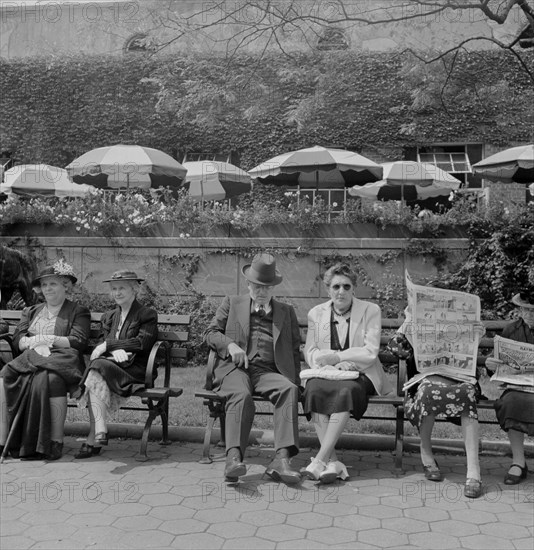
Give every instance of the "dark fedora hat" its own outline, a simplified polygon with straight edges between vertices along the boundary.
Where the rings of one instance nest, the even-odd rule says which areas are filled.
[[[144,281],[145,279],[138,277],[134,271],[128,270],[118,270],[112,274],[111,278],[105,280],[102,282],[110,282],[121,281],[134,280],[140,283]]]
[[[282,277],[276,268],[276,262],[273,256],[267,253],[264,253],[255,255],[251,264],[243,265],[242,272],[246,279],[249,281],[260,285],[271,286],[277,285],[282,282]]]
[[[77,278],[74,273],[72,266],[61,259],[56,262],[52,265],[45,267],[40,273],[32,282],[32,286],[40,286],[42,278],[53,276],[63,276],[69,278],[73,284],[77,282]]]
[[[534,308],[534,293],[530,293],[523,291],[514,295],[511,300],[513,304],[520,307],[527,308]]]

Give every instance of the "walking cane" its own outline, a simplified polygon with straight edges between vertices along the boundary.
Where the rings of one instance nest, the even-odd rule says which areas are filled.
[[[22,418],[23,413],[30,394],[30,387],[35,373],[32,373],[27,382],[20,399],[19,400],[16,407],[16,412],[6,440],[5,445],[0,458],[0,464],[4,463],[4,460],[8,453],[9,445]]]

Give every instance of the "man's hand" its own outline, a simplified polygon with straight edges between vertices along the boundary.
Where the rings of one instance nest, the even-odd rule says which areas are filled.
[[[336,365],[341,361],[337,353],[327,352],[316,357],[315,362],[317,366],[322,367],[328,365],[332,365],[332,366]]]
[[[106,349],[106,342],[103,342],[95,347],[90,357],[90,361],[98,358],[105,353]]]
[[[228,346],[228,351],[233,361],[237,366],[241,368],[248,369],[248,358],[246,352],[240,347],[234,343],[230,343]]]

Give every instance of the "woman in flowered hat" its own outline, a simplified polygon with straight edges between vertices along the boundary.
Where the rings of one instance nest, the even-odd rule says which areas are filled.
[[[91,361],[83,377],[82,386],[84,393],[80,402],[82,406],[87,405],[89,410],[90,428],[86,443],[82,445],[75,458],[82,459],[99,454],[102,446],[108,445],[108,433],[106,421],[108,412],[118,409],[122,400],[145,387],[145,375],[149,354],[157,338],[157,312],[139,303],[136,298],[143,280],[135,272],[128,270],[121,270],[114,273],[111,278],[104,281],[110,283],[111,294],[117,305],[115,309],[104,314],[101,320],[102,331],[101,342],[95,348],[91,356]]]
[[[502,429],[507,432],[512,452],[512,463],[504,478],[504,485],[515,485],[527,477],[528,470],[525,459],[524,440],[524,435],[534,436],[534,393],[528,393],[532,388],[527,386],[522,392],[517,387],[506,389],[498,400],[494,404],[498,421]],[[522,292],[513,296],[511,302],[519,308],[519,317],[510,323],[503,329],[502,337],[534,345],[534,292]],[[499,360],[491,357],[486,359],[486,366],[491,372],[503,363]]]
[[[51,266],[45,268],[33,282],[33,287],[42,294],[45,302],[23,309],[21,320],[13,336],[13,344],[21,353],[3,368],[0,383],[0,449],[5,445],[10,424],[23,402],[25,410],[9,441],[9,451],[25,459],[40,459],[57,460],[62,456],[64,429],[67,407],[67,392],[73,393],[78,387],[84,368],[83,353],[87,345],[90,331],[90,310],[66,298],[77,280],[72,267],[62,259]]]

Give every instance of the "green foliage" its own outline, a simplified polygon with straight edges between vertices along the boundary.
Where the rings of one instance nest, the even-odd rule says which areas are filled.
[[[1,94],[0,109],[10,115],[0,122],[0,141],[3,150],[11,150],[21,162],[41,162],[63,166],[89,149],[115,143],[135,143],[160,149],[177,156],[187,151],[237,152],[246,170],[281,152],[316,144],[330,144],[356,149],[388,146],[400,158],[404,146],[433,142],[481,142],[503,144],[530,140],[532,121],[527,115],[534,100],[532,86],[516,59],[507,52],[471,52],[458,56],[450,72],[410,62],[395,54],[372,54],[347,52],[313,52],[286,57],[271,54],[260,59],[245,55],[235,57],[230,68],[213,56],[195,54],[163,57],[130,56],[126,57],[81,56],[0,61]],[[529,67],[534,67],[534,54],[523,54]]]
[[[534,291],[534,208],[530,207],[518,211],[511,215],[504,210],[494,213],[493,224],[485,229],[484,239],[471,240],[466,260],[448,275],[444,276],[443,283],[450,287],[477,294],[481,299],[484,313],[489,318],[504,317],[515,307],[510,304],[510,298],[520,290]]]

